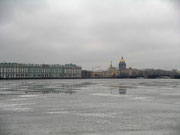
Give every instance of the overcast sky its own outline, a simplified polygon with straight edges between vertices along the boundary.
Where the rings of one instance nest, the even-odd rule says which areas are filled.
[[[178,0],[0,0],[0,62],[11,62],[32,63],[43,64],[41,63],[52,64],[57,64],[74,63],[83,67],[83,69],[91,69],[96,66],[99,66],[104,69],[108,68],[111,60],[113,61],[113,66],[117,67],[122,55],[126,61],[128,67],[139,68],[153,68],[172,69],[176,68],[180,69],[180,9]]]

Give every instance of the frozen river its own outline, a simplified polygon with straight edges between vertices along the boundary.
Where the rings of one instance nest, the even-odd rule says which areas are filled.
[[[77,80],[0,80],[0,135],[180,135],[180,80],[168,79],[102,79],[96,80],[94,79],[90,80],[86,79],[82,80]]]

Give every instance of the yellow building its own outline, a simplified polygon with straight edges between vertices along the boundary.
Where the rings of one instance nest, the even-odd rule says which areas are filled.
[[[106,76],[105,77],[105,72],[103,71],[92,71],[91,76],[91,78],[105,78]]]
[[[117,69],[116,68],[112,66],[112,60],[110,64],[110,65],[107,71],[105,71],[105,76],[108,77],[116,77],[118,73]]]

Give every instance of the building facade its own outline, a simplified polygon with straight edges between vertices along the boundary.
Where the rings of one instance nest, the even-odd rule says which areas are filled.
[[[91,78],[92,72],[93,71],[83,70],[82,71],[82,78]]]
[[[31,79],[35,78],[39,79],[37,78],[80,78],[82,77],[81,68],[82,67],[77,66],[74,64],[69,64],[61,65],[57,64],[55,65],[39,64],[27,64],[11,63],[7,63],[3,62],[5,63],[0,63],[0,79],[14,79],[27,78]]]

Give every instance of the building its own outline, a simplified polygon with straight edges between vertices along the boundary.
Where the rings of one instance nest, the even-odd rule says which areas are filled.
[[[110,78],[133,78],[142,77],[142,72],[139,70],[131,68],[126,68],[126,63],[124,59],[122,58],[124,57],[122,57],[119,63],[119,67],[117,68],[113,67],[112,64],[112,60],[109,67],[107,70],[106,72],[105,70],[105,77]]]
[[[28,78],[30,79],[37,78],[80,78],[82,77],[81,72],[81,67],[77,66],[73,64],[69,64],[61,65],[57,64],[53,65],[43,64],[29,64],[11,63],[7,63],[3,62],[5,63],[0,63],[0,79],[20,79],[20,78],[24,79]]]
[[[110,65],[107,71],[106,72],[105,76],[108,77],[112,78],[110,77],[116,77],[118,72],[118,70],[114,67],[112,65],[112,60],[110,64]]]
[[[93,71],[83,70],[82,71],[82,78],[91,78],[92,72]]]
[[[91,78],[106,78],[105,73],[104,71],[93,71],[91,74]]]
[[[119,67],[118,68],[114,67],[113,68],[112,62],[111,60],[110,65],[108,69],[104,71],[93,71],[91,74],[91,78],[117,78],[124,77],[128,77],[129,73],[129,71],[130,70],[126,69],[126,64],[124,58],[123,60],[123,56],[119,63]]]
[[[64,69],[64,77],[67,78],[81,78],[82,76],[82,71],[81,67],[77,66],[74,64],[65,64]]]
[[[122,58],[124,57],[122,57],[119,63],[119,70],[126,69],[126,63],[124,59]]]

